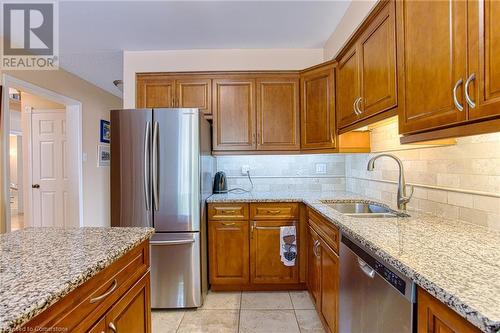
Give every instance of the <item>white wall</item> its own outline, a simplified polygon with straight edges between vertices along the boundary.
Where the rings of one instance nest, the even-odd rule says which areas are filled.
[[[323,61],[323,49],[211,49],[209,50],[181,50],[159,51],[124,51],[124,69],[123,73],[124,89],[124,108],[135,108],[135,74],[143,72],[169,72],[192,71],[243,70],[296,70],[315,65]]]
[[[339,23],[335,31],[331,35],[324,46],[324,60],[331,60],[341,49],[342,47],[347,41],[371,10],[376,4],[378,0],[353,0],[347,10],[345,14]]]

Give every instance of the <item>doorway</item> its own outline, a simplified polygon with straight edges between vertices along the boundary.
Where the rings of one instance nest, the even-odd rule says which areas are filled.
[[[8,142],[8,149],[4,150],[7,163],[4,167],[5,178],[8,182],[3,190],[7,200],[5,216],[5,231],[12,231],[28,227],[47,227],[51,226],[64,227],[82,226],[83,217],[82,210],[82,173],[81,106],[79,102],[4,74],[3,79],[3,119],[2,123],[5,142]]]

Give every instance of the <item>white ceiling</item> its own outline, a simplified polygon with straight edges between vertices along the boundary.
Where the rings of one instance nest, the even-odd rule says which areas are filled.
[[[250,48],[321,48],[334,30],[347,9],[350,0],[334,1],[97,1],[61,1],[59,5],[60,19],[60,65],[65,69],[120,97],[122,93],[111,84],[113,80],[122,78],[123,50],[221,49]]]

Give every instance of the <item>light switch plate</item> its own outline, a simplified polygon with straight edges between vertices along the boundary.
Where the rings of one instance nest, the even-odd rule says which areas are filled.
[[[327,164],[325,163],[317,163],[315,164],[316,174],[326,174],[327,170]]]

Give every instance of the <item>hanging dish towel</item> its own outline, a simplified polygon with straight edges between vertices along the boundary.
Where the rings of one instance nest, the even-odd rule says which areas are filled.
[[[296,234],[296,230],[295,226],[281,226],[280,229],[280,252],[281,260],[285,266],[294,266],[297,255]]]

